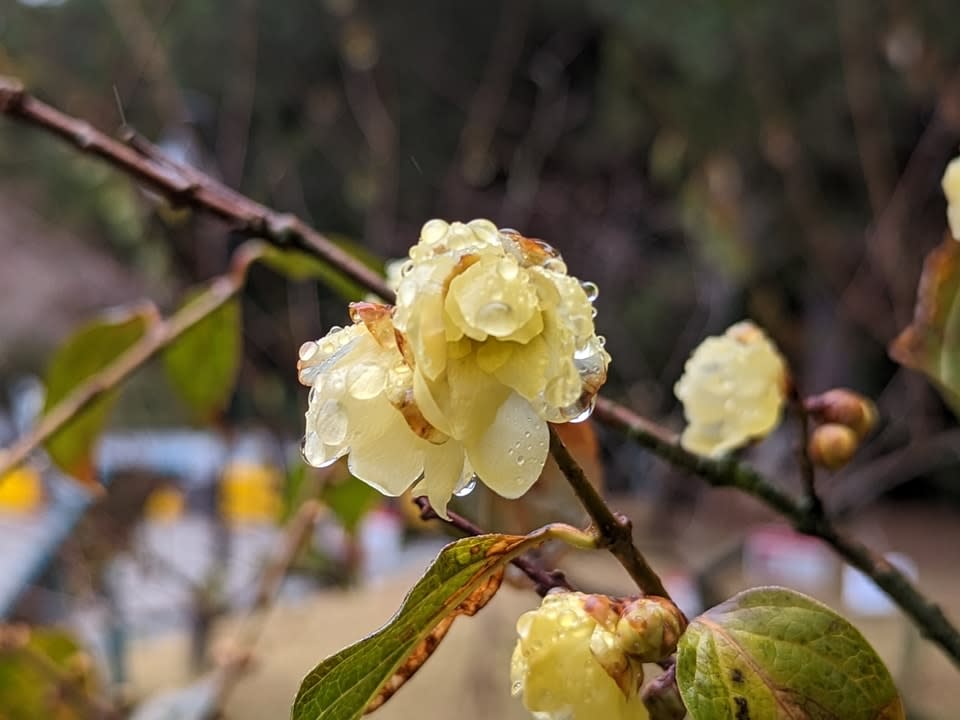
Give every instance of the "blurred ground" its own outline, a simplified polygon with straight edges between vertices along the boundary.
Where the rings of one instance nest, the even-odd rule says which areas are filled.
[[[304,602],[275,609],[265,626],[253,671],[236,689],[226,709],[226,717],[235,720],[285,717],[301,678],[320,659],[372,631],[393,614],[419,572],[411,566],[383,582],[359,590],[324,592]],[[538,602],[532,591],[505,586],[489,606],[474,618],[460,618],[436,654],[403,690],[376,714],[378,718],[464,718],[525,719],[529,716],[509,694],[508,671],[516,618]],[[855,623],[888,663],[908,704],[911,720],[954,720],[960,700],[960,688],[954,680],[956,671],[937,648],[922,640],[916,630],[898,613],[879,617],[857,616],[844,607],[840,593],[841,565],[826,554],[828,581],[815,595]],[[868,510],[851,527],[879,547],[902,552],[916,559],[922,588],[942,604],[949,617],[960,618],[960,575],[956,571],[956,553],[949,550],[960,545],[960,526],[956,512],[928,507],[884,507]],[[131,681],[137,696],[189,682],[187,637],[168,636],[140,644],[132,654]],[[727,494],[710,493],[693,531],[702,542],[677,541],[684,548],[701,547],[700,556],[685,558],[694,568],[719,549],[742,537],[742,528],[760,518],[752,507]],[[569,555],[563,563],[570,577],[582,587],[629,594],[630,586],[621,569],[604,553]],[[638,535],[654,566],[675,583],[683,569],[676,552],[641,531]],[[737,564],[719,580],[728,595],[747,586],[742,568]],[[220,624],[215,645],[228,646],[238,627],[234,620]],[[633,518],[645,518],[645,508],[633,508]],[[804,568],[795,568],[800,578]]]

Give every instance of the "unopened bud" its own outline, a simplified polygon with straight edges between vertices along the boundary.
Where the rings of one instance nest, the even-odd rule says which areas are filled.
[[[808,444],[807,451],[812,462],[828,469],[835,470],[846,465],[857,451],[859,444],[859,439],[855,431],[846,425],[835,423],[828,423],[818,427],[812,432]]]
[[[823,423],[836,423],[847,426],[855,432],[858,438],[863,439],[875,426],[878,419],[878,411],[872,401],[857,393],[847,389],[837,388],[806,399],[805,404],[806,409],[814,418]]]
[[[677,643],[686,625],[685,619],[677,607],[667,599],[656,597],[644,597],[632,601],[625,606],[615,630],[619,645],[624,652],[640,662],[658,662],[675,652]]]

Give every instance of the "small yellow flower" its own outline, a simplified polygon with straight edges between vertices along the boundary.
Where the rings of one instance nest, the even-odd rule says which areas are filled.
[[[681,436],[682,447],[702,455],[718,456],[743,445],[752,439],[764,437],[779,424],[787,386],[787,370],[783,358],[765,334],[751,322],[745,321],[730,327],[723,336],[706,338],[695,350],[685,365],[685,372],[675,387],[675,395],[682,401],[688,425]]]
[[[348,453],[352,473],[385,493],[397,496],[423,475],[416,492],[425,492],[436,510],[443,514],[451,495],[478,478],[507,499],[520,496],[534,483],[543,468],[548,448],[547,422],[574,422],[588,416],[610,360],[594,330],[592,302],[596,287],[567,276],[565,264],[551,247],[480,219],[464,224],[432,220],[423,227],[420,241],[399,268],[396,308],[367,302],[352,305],[353,326],[335,329],[320,341],[307,343],[300,349],[300,382],[312,386],[303,453],[310,464],[324,465]]]
[[[541,720],[591,720],[598,717],[607,720],[646,720],[648,714],[638,693],[643,678],[642,665],[630,659],[620,647],[620,641],[614,632],[620,615],[597,596],[563,592],[547,595],[538,609],[525,613],[517,622],[518,641],[511,660],[512,693],[521,696],[524,706]]]
[[[957,240],[960,240],[960,158],[956,158],[947,165],[942,180],[942,188],[948,203],[948,220],[952,236]]]

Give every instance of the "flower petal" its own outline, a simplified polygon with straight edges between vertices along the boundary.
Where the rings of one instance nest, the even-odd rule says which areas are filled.
[[[446,508],[463,475],[465,459],[463,448],[459,442],[451,439],[440,445],[432,445],[424,452],[424,465],[422,487],[425,491],[432,507],[442,518],[447,519]]]
[[[403,417],[384,397],[380,396],[373,400],[363,402],[355,401],[351,403],[350,414],[355,433],[352,437],[348,464],[351,472],[357,477],[387,495],[399,496],[422,474],[424,461],[424,449],[430,445],[411,431]]]
[[[464,444],[469,462],[485,485],[507,499],[522,496],[538,478],[543,468],[548,453],[549,437],[547,423],[536,414],[528,402],[516,393],[512,393],[500,407],[495,419],[483,432],[466,440]]]

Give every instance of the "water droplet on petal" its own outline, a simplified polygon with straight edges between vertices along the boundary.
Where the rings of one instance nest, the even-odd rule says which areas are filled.
[[[299,349],[298,355],[300,360],[305,362],[308,361],[316,355],[319,349],[319,345],[313,341],[304,342]]]
[[[361,363],[350,368],[347,379],[349,394],[357,399],[362,400],[374,398],[382,392],[386,383],[386,371],[379,365],[368,363]]]
[[[448,232],[449,226],[443,219],[433,219],[425,223],[421,231],[421,240],[426,243],[431,244],[438,242],[444,238]]]
[[[591,399],[587,406],[577,415],[569,420],[570,423],[578,423],[583,422],[591,416],[594,410],[595,404],[595,398],[591,398]]]
[[[597,298],[599,294],[599,287],[594,283],[589,281],[581,282],[581,285],[587,298],[590,302],[594,302]]]
[[[456,489],[453,494],[458,497],[465,497],[471,494],[477,485],[478,477],[476,474],[471,474],[465,483]]]
[[[519,694],[523,689],[523,681],[517,681],[513,683],[511,693],[515,696]]]

